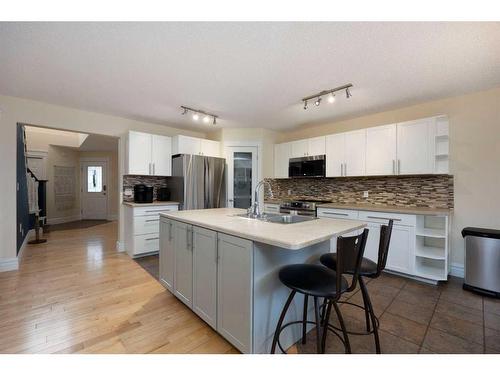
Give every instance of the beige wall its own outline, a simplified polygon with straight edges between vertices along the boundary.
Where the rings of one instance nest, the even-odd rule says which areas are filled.
[[[399,109],[321,125],[304,126],[296,130],[280,134],[280,142],[287,141],[374,126],[399,122],[443,114],[448,115],[450,124],[450,173],[454,175],[455,193],[455,207],[452,224],[451,259],[454,264],[463,265],[464,252],[463,241],[460,233],[463,227],[470,226],[500,228],[500,200],[497,195],[500,190],[500,87],[496,89],[424,103]]]
[[[208,135],[208,138],[222,142],[221,143],[221,152],[224,152],[224,142],[237,141],[257,141],[262,143],[262,174],[264,178],[273,176],[274,160],[274,145],[276,142],[278,137],[278,133],[269,129],[259,128],[231,128],[229,129],[223,129],[213,132]]]
[[[16,137],[16,124],[20,123],[36,125],[65,130],[106,135],[120,137],[129,130],[135,130],[170,136],[181,134],[198,137],[205,137],[205,133],[192,131],[161,125],[155,124],[69,108],[25,99],[5,96],[0,96],[0,128],[2,136],[0,138],[0,173],[5,183],[2,187],[2,194],[0,194],[0,262],[16,260]],[[122,162],[124,153],[122,142],[119,143],[119,176],[123,170]],[[119,236],[123,236],[123,226],[121,225]]]

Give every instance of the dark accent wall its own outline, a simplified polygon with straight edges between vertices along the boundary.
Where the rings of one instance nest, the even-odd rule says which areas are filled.
[[[28,192],[26,174],[26,164],[24,142],[24,126],[19,124],[17,126],[17,182],[18,185],[16,197],[17,203],[17,219],[16,223],[17,243],[17,253],[19,253],[23,242],[28,233],[30,226],[30,221],[28,197]]]

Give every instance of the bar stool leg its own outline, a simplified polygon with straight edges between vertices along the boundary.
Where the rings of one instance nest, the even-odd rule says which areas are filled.
[[[321,321],[320,314],[319,310],[318,297],[314,297],[315,320],[316,322],[316,334],[317,354],[321,353],[321,338],[320,333]]]
[[[369,307],[367,301],[366,295],[363,288],[361,288],[362,295],[364,308],[365,317],[366,325],[366,331],[369,332],[370,332],[370,322],[371,316],[369,312]],[[362,276],[359,276],[358,279],[360,286],[363,281]]]
[[[282,311],[279,319],[277,325],[273,339],[271,351],[271,354],[274,354],[276,349],[277,342],[278,342],[283,321],[286,315],[286,313],[296,293],[296,290],[292,290],[288,298]]]
[[[344,321],[341,313],[336,302],[332,300],[332,303],[334,307],[343,333],[345,349],[346,354],[351,354],[351,349],[349,340],[348,335]]]
[[[303,316],[302,336],[302,344],[306,344],[307,326],[308,305],[308,296],[306,293],[304,296]]]
[[[330,317],[331,312],[332,304],[329,300],[328,302],[325,302],[323,306],[325,306],[325,303],[327,303],[326,311],[326,315],[323,317],[324,321],[323,327],[322,342],[322,349],[321,353],[325,354],[326,348],[326,340],[328,329],[328,325]]]
[[[365,284],[363,280],[360,278],[359,283],[360,281],[360,286],[363,296],[363,298],[366,302],[371,319],[372,324],[373,328],[374,340],[375,338],[376,353],[379,354],[381,353],[380,341],[379,339],[378,328],[376,323],[376,319],[372,304]]]

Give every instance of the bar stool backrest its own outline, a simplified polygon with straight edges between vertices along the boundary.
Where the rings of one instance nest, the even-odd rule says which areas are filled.
[[[378,277],[385,268],[387,260],[391,237],[392,233],[393,223],[393,219],[389,219],[388,225],[382,225],[380,232],[379,249],[377,263],[377,271],[374,277]]]
[[[337,242],[337,249],[336,278],[337,296],[341,295],[342,278],[344,274],[352,274],[351,283],[348,288],[347,292],[353,291],[355,289],[363,257],[369,230],[365,228],[360,235],[347,237],[338,237]]]

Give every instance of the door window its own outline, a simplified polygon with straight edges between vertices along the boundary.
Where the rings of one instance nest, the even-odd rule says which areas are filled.
[[[87,192],[92,193],[98,193],[102,192],[103,188],[102,179],[102,166],[88,166],[87,169]]]
[[[242,208],[246,209],[252,205],[252,152],[236,152],[233,154],[234,162],[234,183],[233,187],[234,203],[234,208]]]

